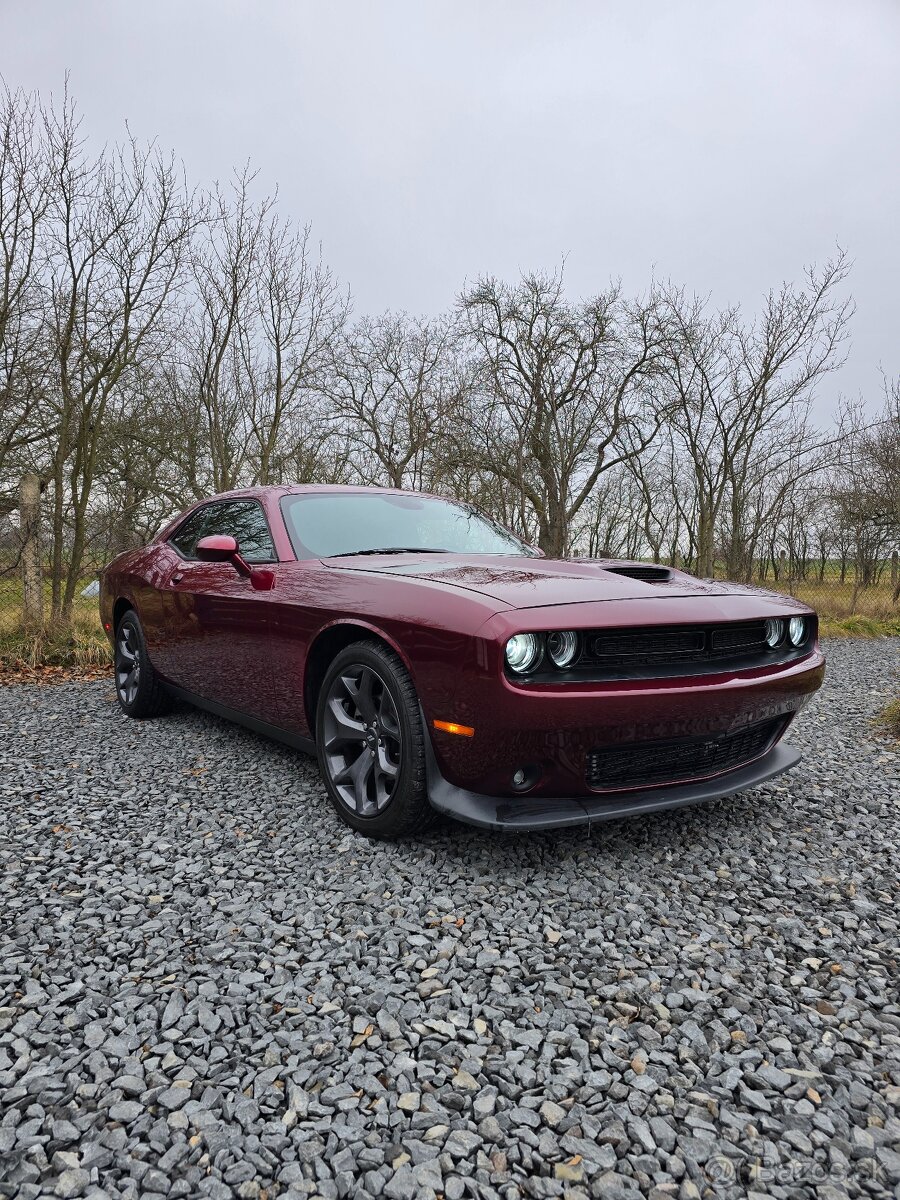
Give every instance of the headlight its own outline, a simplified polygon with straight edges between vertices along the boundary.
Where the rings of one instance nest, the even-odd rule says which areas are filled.
[[[767,645],[771,648],[776,648],[782,641],[784,634],[784,624],[783,620],[776,618],[771,618],[766,620],[765,625],[765,640]]]
[[[795,616],[790,618],[788,625],[788,634],[791,644],[796,647],[801,646],[805,640],[806,636],[806,622],[804,618]]]
[[[549,657],[556,667],[563,669],[571,665],[577,655],[578,647],[578,638],[576,633],[572,631],[556,631],[547,634],[547,649]]]
[[[520,674],[526,673],[534,668],[540,660],[541,654],[541,643],[535,635],[530,633],[522,633],[513,636],[506,642],[505,653],[507,663],[512,670]]]

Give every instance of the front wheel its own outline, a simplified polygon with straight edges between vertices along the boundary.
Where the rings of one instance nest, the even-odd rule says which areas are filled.
[[[134,610],[127,610],[116,627],[114,657],[114,666],[116,693],[120,706],[125,714],[134,718],[152,717],[163,713],[170,705],[170,698],[158,678],[147,653],[146,643],[139,618]]]
[[[347,825],[371,837],[399,837],[423,831],[436,816],[426,797],[424,733],[416,691],[404,665],[394,653],[376,641],[360,641],[342,650],[329,667],[322,685],[317,708],[316,737],[320,770],[332,805]]]

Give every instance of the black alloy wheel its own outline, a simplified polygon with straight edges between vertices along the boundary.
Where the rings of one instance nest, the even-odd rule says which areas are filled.
[[[115,670],[116,686],[122,705],[126,708],[134,704],[138,691],[141,667],[141,653],[134,624],[129,621],[123,621],[117,631],[115,653]]]
[[[170,698],[159,679],[148,656],[145,639],[139,618],[133,609],[129,609],[122,616],[116,628],[114,647],[114,673],[116,692],[119,704],[125,714],[131,717],[138,718],[159,715],[170,707]]]
[[[323,729],[324,737],[323,746],[330,779],[342,800],[353,812],[362,817],[376,815],[389,804],[400,772],[402,745],[399,720],[394,702],[384,682],[372,667],[360,664],[350,664],[348,669],[337,674],[332,681],[326,700]]]
[[[426,797],[423,731],[415,689],[401,660],[383,644],[368,640],[348,647],[337,656],[327,673],[320,692],[317,714],[317,741],[320,769],[332,804],[345,822],[367,835],[393,837],[417,831],[429,824],[434,815]]]

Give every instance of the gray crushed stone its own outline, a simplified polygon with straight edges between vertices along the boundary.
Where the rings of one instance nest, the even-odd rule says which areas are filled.
[[[897,905],[900,852],[900,754],[869,722],[897,689],[898,642],[832,641],[827,684],[790,736],[807,754],[798,770],[738,798],[598,829],[529,836],[493,835],[449,823],[406,845],[369,842],[338,825],[309,759],[186,707],[152,723],[122,718],[109,683],[0,688],[0,1196],[17,1197],[397,1198],[636,1197],[900,1197],[900,942]]]

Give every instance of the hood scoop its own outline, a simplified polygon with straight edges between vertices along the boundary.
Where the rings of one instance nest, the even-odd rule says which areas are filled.
[[[605,567],[604,570],[629,578],[649,583],[665,583],[671,580],[671,571],[668,567],[641,564],[616,567]]]

